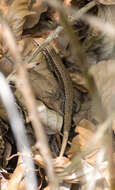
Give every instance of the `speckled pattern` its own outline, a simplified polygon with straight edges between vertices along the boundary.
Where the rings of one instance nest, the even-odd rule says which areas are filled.
[[[47,62],[49,65],[53,65],[55,73],[55,74],[59,75],[57,76],[60,82],[60,79],[63,86],[65,95],[65,99],[64,114],[64,134],[63,138],[62,145],[60,153],[60,155],[61,157],[64,153],[66,146],[69,134],[69,132],[71,125],[72,115],[73,99],[73,89],[72,82],[71,80],[68,72],[61,61],[60,57],[58,55],[55,51],[51,46],[47,46],[44,50],[43,52],[46,57],[47,61]]]

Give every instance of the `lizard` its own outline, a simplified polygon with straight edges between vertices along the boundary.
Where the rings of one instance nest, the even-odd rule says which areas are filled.
[[[67,144],[68,136],[69,138],[69,133],[71,125],[72,117],[73,99],[73,89],[72,82],[70,78],[69,74],[67,70],[64,66],[62,62],[60,57],[57,55],[55,51],[51,45],[48,45],[43,51],[43,53],[46,57],[46,59],[49,65],[51,65],[51,67],[54,67],[54,71],[58,78],[61,79],[63,85],[65,98],[64,109],[64,131],[62,143],[60,154],[60,156],[63,156]]]
[[[73,99],[73,88],[72,81],[67,70],[63,64],[60,57],[58,55],[54,49],[51,45],[49,45],[42,50],[42,51],[45,57],[47,62],[52,69],[53,66],[53,69],[58,79],[63,85],[64,93],[65,97],[64,110],[64,132],[63,137],[62,144],[59,157],[60,156],[63,156],[67,144],[68,136],[69,138],[69,133],[71,125],[72,117]],[[39,46],[38,42],[36,42],[38,46]]]
[[[42,51],[42,52],[46,59],[47,64],[51,67],[49,68],[53,68],[53,71],[58,79],[58,80],[63,86],[65,98],[64,109],[64,132],[60,154],[59,156],[63,156],[66,147],[70,129],[72,120],[72,116],[73,100],[73,88],[72,81],[67,70],[63,64],[61,59],[52,46],[49,43]],[[35,45],[38,46],[40,46],[40,43],[38,41],[34,40],[33,40]],[[78,106],[76,112],[79,111],[80,105],[79,99],[78,101]]]

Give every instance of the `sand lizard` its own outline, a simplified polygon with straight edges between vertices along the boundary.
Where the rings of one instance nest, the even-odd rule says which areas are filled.
[[[63,84],[64,93],[65,97],[64,112],[64,133],[63,138],[62,145],[60,153],[60,157],[61,156],[64,154],[68,138],[69,134],[69,132],[71,125],[72,116],[73,100],[73,89],[72,82],[70,78],[69,74],[62,62],[60,58],[51,45],[48,45],[47,47],[43,49],[43,53],[46,58],[47,62],[53,69],[59,80],[60,82],[60,79],[62,84]],[[37,45],[39,45],[38,43],[37,41]]]

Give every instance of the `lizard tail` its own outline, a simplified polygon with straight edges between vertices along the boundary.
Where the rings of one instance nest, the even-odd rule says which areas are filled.
[[[68,131],[64,131],[64,136],[63,137],[61,150],[59,156],[62,157],[65,151],[66,147],[69,134],[69,132]]]
[[[64,118],[64,132],[63,136],[62,145],[59,156],[62,157],[65,151],[69,135],[69,132],[71,127],[72,113],[73,98],[72,98],[71,97],[71,103],[70,100],[70,99],[66,99],[69,100],[69,104],[66,100],[65,105],[65,110],[66,110]],[[81,101],[77,100],[77,108],[76,112],[78,112],[81,106],[80,102]],[[71,96],[72,97],[72,94],[71,92]]]

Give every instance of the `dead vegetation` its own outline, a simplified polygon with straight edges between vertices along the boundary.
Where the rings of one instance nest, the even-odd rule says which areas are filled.
[[[1,0],[0,3],[0,190],[23,190],[27,189],[60,190],[115,190],[115,154],[114,141],[115,123],[114,119],[115,115],[115,102],[114,98],[115,92],[114,82],[115,74],[115,57],[114,53],[115,47],[115,4],[114,0],[65,0],[61,1],[57,0],[50,1],[46,0]]]

